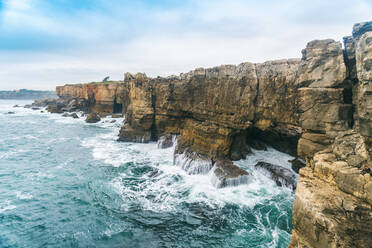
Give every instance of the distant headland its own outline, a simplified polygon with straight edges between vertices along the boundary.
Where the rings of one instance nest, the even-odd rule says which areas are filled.
[[[18,89],[20,90],[4,91],[0,91],[0,99],[23,99],[27,100],[28,99],[32,100],[46,98],[53,98],[57,97],[56,92],[54,91],[44,91],[36,90]]]

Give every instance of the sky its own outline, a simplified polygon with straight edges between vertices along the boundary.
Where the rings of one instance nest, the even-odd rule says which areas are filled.
[[[310,40],[331,38],[341,42],[343,36],[351,35],[353,23],[372,20],[372,0],[341,0],[337,1],[311,0],[262,0],[258,1],[244,0],[46,0],[0,0],[0,90],[7,90],[23,88],[53,90],[58,85],[96,81],[100,81],[107,76],[114,80],[123,80],[125,72],[142,72],[150,76],[164,76],[186,72],[198,67],[211,67],[223,64],[238,64],[242,62],[262,62],[275,59],[301,57],[301,51]]]

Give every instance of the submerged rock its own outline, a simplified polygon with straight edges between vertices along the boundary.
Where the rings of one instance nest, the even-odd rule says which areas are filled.
[[[268,163],[264,162],[259,162],[254,166],[257,168],[261,168],[268,172],[271,178],[275,181],[278,186],[284,186],[288,187],[292,189],[296,189],[297,182],[297,178],[295,174],[290,170],[286,168]]]
[[[97,113],[93,112],[91,113],[87,116],[87,117],[85,121],[88,123],[96,123],[100,121],[101,119],[99,115]]]
[[[15,112],[10,111],[8,112],[6,113],[8,114],[15,114]]]
[[[215,187],[220,188],[231,186],[237,186],[241,184],[247,184],[248,182],[248,172],[240,168],[232,163],[232,161],[228,160],[217,160],[215,164],[212,169],[212,182]]]
[[[14,105],[13,108],[18,108],[22,106],[16,105]]]
[[[40,108],[38,107],[33,107],[30,109],[35,110],[40,110]]]

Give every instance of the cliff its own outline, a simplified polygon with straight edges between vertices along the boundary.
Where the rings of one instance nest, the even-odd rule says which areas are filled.
[[[122,93],[123,83],[111,81],[112,82],[101,82],[85,84],[79,84],[60,86],[56,86],[56,91],[57,95],[61,98],[74,99],[72,98],[80,99],[84,100],[89,109],[89,110],[102,113],[113,113],[122,112],[122,107],[121,102],[123,101],[121,91]]]
[[[150,78],[143,74],[126,74],[124,83],[100,83],[81,85],[68,85],[57,88],[57,94],[62,98],[84,99],[91,110],[98,112],[113,112],[120,103],[127,120],[119,134],[119,141],[147,142],[177,135],[177,147],[175,153],[175,162],[190,173],[205,173],[211,170],[220,180],[216,185],[227,185],[227,180],[233,185],[246,182],[246,173],[237,169],[229,160],[238,160],[249,155],[252,140],[260,139],[280,150],[306,160],[306,167],[301,169],[293,209],[293,221],[294,227],[290,247],[372,247],[372,180],[371,176],[372,130],[372,22],[355,24],[352,36],[344,38],[344,50],[341,43],[333,40],[317,40],[309,42],[303,51],[301,59],[279,60],[256,64],[225,65],[208,69],[200,68],[178,76]]]

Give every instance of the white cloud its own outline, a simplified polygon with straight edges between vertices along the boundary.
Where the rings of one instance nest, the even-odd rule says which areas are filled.
[[[124,72],[144,72],[152,76],[176,74],[202,66],[207,67],[222,64],[237,64],[244,61],[261,62],[266,60],[301,56],[301,50],[309,40],[329,38],[341,40],[343,36],[351,34],[352,23],[371,19],[372,4],[365,1],[326,3],[319,1],[277,1],[209,0],[203,1],[191,0],[180,8],[156,8],[142,5],[142,8],[111,3],[106,9],[82,10],[74,14],[54,12],[36,0],[32,2],[24,0],[15,4],[7,13],[8,29],[14,28],[22,30],[22,26],[17,26],[15,20],[38,33],[50,35],[55,39],[67,40],[64,48],[37,49],[32,51],[0,51],[0,88],[52,88],[63,83],[86,82],[101,79],[108,75],[115,79],[122,79]]]

